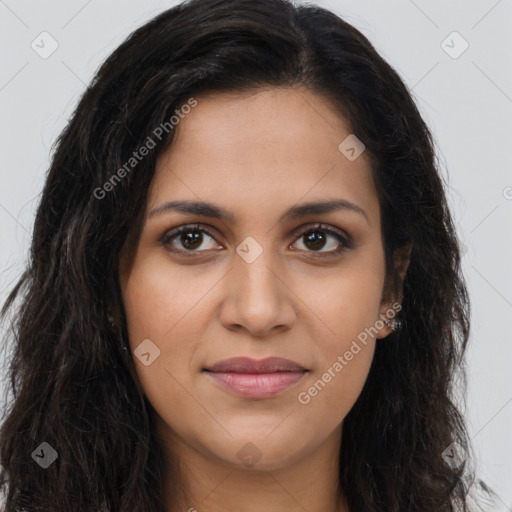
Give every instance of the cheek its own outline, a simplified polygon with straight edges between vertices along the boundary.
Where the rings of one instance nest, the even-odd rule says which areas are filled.
[[[179,395],[175,391],[179,386],[178,382],[186,382],[190,368],[190,363],[199,343],[201,325],[197,320],[203,313],[201,299],[205,294],[205,283],[197,280],[184,278],[183,274],[170,269],[170,265],[162,263],[160,258],[148,258],[144,261],[135,261],[132,272],[122,288],[122,295],[126,314],[129,343],[139,381],[148,399],[154,404],[161,404],[164,408],[179,400]],[[215,285],[213,279],[210,286]]]
[[[357,400],[365,383],[372,363],[375,346],[375,339],[370,336],[365,336],[365,330],[357,332],[355,336],[349,336],[347,328],[347,335],[341,335],[323,343],[319,348],[321,364],[316,367],[306,382],[297,391],[297,407],[305,421],[301,424],[305,430],[305,436],[314,436],[315,432],[328,432],[335,428],[342,422]]]
[[[360,246],[346,251],[335,265],[316,266],[300,261],[292,262],[292,271],[286,276],[289,286],[309,308],[322,319],[329,320],[333,325],[333,330],[339,322],[346,327],[346,317],[353,319],[349,324],[354,323],[363,325],[369,321],[374,321],[373,317],[378,315],[385,277],[385,263],[382,243],[380,237],[374,234],[359,240]]]
[[[331,275],[321,283],[321,288],[313,288],[318,291],[313,294],[311,287],[305,302],[310,310],[310,318],[317,317],[316,323],[312,320],[310,325],[317,324],[312,336],[315,340],[317,359],[317,364],[309,379],[298,391],[298,401],[302,407],[308,408],[313,416],[321,416],[331,425],[341,422],[357,400],[367,378],[372,361],[376,342],[376,323],[379,319],[379,312],[384,276],[383,262],[360,258],[358,262],[342,268],[335,276]]]
[[[316,345],[321,347],[323,351],[332,357],[333,353],[347,350],[351,340],[355,338],[366,329],[374,325],[379,318],[379,310],[381,301],[384,278],[384,264],[375,257],[371,258],[366,254],[357,254],[334,272],[313,274],[305,277],[297,272],[295,280],[290,287],[296,291],[304,305],[304,313],[308,319],[308,325],[315,326],[315,331],[312,335]]]
[[[162,248],[162,252],[155,255],[142,256],[134,262],[133,269],[123,288],[123,299],[125,306],[130,342],[135,343],[140,339],[148,338],[158,340],[163,343],[170,338],[176,339],[175,333],[182,328],[182,324],[194,325],[193,320],[198,318],[202,314],[205,302],[204,297],[214,286],[219,277],[207,272],[201,277],[195,277],[189,272],[181,270],[175,265],[170,265]]]
[[[375,339],[369,338],[363,342],[356,338],[337,344],[337,350],[330,351],[328,355],[329,360],[318,373],[313,383],[306,391],[313,398],[318,396],[325,406],[342,406],[343,417],[356,400],[367,378],[373,357],[375,345]]]

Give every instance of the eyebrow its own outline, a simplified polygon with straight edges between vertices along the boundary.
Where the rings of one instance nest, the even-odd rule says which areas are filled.
[[[159,215],[170,212],[177,212],[205,217],[213,218],[234,223],[235,217],[232,212],[214,204],[202,201],[175,200],[166,202],[153,209],[149,213],[148,218],[152,218]],[[280,221],[296,219],[311,215],[329,213],[341,210],[353,211],[363,216],[369,225],[369,218],[365,211],[359,206],[345,199],[334,199],[324,201],[304,203],[299,205],[292,206],[280,217]]]

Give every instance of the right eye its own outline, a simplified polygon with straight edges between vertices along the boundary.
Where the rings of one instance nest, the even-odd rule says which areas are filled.
[[[215,243],[215,244],[210,243],[211,247],[204,250],[197,250],[205,243],[205,238],[215,241],[214,235],[207,229],[196,224],[194,225],[186,225],[175,229],[165,234],[161,241],[168,251],[175,253],[179,253],[188,256],[198,252],[203,252],[206,250],[217,250],[222,247]],[[177,248],[176,245],[181,245],[181,248]]]

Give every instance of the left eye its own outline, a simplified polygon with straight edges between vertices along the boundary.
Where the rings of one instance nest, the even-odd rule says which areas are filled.
[[[323,227],[321,224],[310,228],[304,231],[295,239],[295,243],[301,242],[305,249],[299,248],[299,250],[316,253],[320,252],[332,254],[341,252],[352,247],[351,241],[347,237],[331,228]],[[193,255],[189,253],[204,252],[198,250],[204,243],[205,237],[210,239],[213,243],[205,250],[220,249],[223,247],[216,243],[214,235],[206,229],[202,227],[189,225],[178,228],[165,235],[161,242],[166,246],[170,252]],[[176,248],[175,242],[180,243],[182,248]],[[335,239],[329,243],[329,239]]]
[[[334,253],[340,253],[346,249],[351,248],[351,244],[349,239],[340,233],[330,228],[323,227],[320,225],[301,233],[296,241],[301,241],[305,247],[313,252]],[[331,250],[320,251],[328,246],[329,244]],[[329,238],[334,239],[334,242],[328,243]]]

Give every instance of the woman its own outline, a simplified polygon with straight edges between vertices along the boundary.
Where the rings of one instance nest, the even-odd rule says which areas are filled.
[[[164,12],[132,34],[103,64],[59,139],[36,216],[29,265],[3,307],[4,316],[23,295],[13,330],[12,380],[15,397],[1,430],[0,449],[8,512],[24,510],[196,511],[428,511],[479,510],[483,503],[475,503],[469,443],[462,416],[452,401],[452,382],[461,369],[469,332],[469,300],[460,268],[460,251],[435,159],[431,135],[401,79],[360,32],[327,10],[276,0],[193,0]]]

